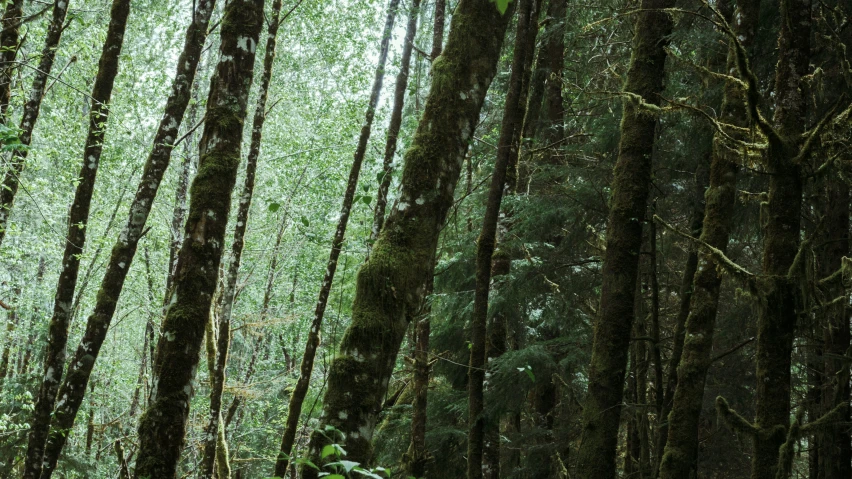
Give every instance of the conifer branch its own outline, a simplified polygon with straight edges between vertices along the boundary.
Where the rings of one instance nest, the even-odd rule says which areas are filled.
[[[760,431],[758,427],[754,425],[730,408],[726,400],[721,396],[717,396],[716,401],[716,408],[718,414],[728,426],[738,432],[747,434],[753,437],[757,435]]]

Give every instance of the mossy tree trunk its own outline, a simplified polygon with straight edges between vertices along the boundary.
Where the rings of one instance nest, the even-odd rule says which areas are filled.
[[[249,92],[253,78],[256,49],[263,21],[263,0],[231,0],[225,7],[221,25],[220,59],[210,85],[205,123],[199,147],[199,170],[191,186],[189,212],[184,230],[186,238],[178,255],[173,291],[162,327],[163,333],[158,342],[154,367],[151,403],[140,421],[139,433],[140,441],[135,478],[170,478],[175,476],[184,441],[193,386],[205,324],[208,318],[216,284],[233,190],[236,180]]]
[[[525,106],[521,102],[524,73],[527,64],[526,57],[532,55],[534,43],[530,43],[528,32],[538,15],[536,0],[520,0],[511,72],[497,147],[497,153],[488,193],[486,205],[476,251],[476,266],[473,313],[471,320],[471,343],[468,376],[468,430],[467,479],[493,479],[499,477],[499,417],[488,417],[485,413],[484,392],[486,388],[488,329],[488,306],[492,273],[492,261],[496,247],[499,215],[506,184],[508,167],[519,146],[515,141],[515,130],[522,127]],[[492,354],[502,353],[506,343],[497,339],[492,342]],[[485,455],[485,441],[490,441],[489,454]]]
[[[0,125],[5,125],[7,112],[11,96],[12,81],[14,73],[14,62],[17,55],[20,40],[19,33],[23,12],[23,0],[11,0],[6,5],[0,24],[2,28],[0,35]]]
[[[577,476],[583,479],[607,479],[615,477],[615,461],[627,356],[634,316],[634,304],[639,256],[642,239],[642,220],[645,216],[651,177],[651,163],[657,120],[632,98],[624,100],[618,157],[614,172],[607,230],[607,243],[604,257],[601,305],[595,326],[587,393],[582,418],[582,433],[577,460]],[[640,97],[649,104],[659,104],[659,96],[663,89],[665,49],[673,25],[669,14],[659,9],[673,7],[673,0],[643,0],[637,18],[633,42],[633,51],[624,91]]]
[[[190,99],[190,92],[214,5],[214,0],[200,0],[194,13],[194,20],[188,28],[184,49],[178,60],[177,72],[154,141],[153,146],[145,165],[134,200],[131,204],[127,221],[112,249],[111,256],[99,288],[93,312],[88,318],[84,334],[69,365],[68,373],[59,390],[65,401],[56,409],[45,454],[46,478],[54,470],[83,400],[87,384],[108,331],[125,281],[163,176],[169,164],[173,147],[186,109]]]
[[[684,330],[684,339],[680,361],[677,367],[677,382],[672,398],[671,410],[667,416],[668,424],[667,438],[660,466],[660,479],[686,478],[696,467],[698,443],[698,429],[703,400],[706,375],[712,360],[712,348],[722,277],[715,258],[709,250],[702,249],[698,257],[698,269],[693,282],[688,316]],[[710,170],[710,185],[705,195],[705,208],[701,240],[724,253],[727,249],[732,225],[733,210],[735,205],[738,162],[742,154],[739,146],[730,144],[718,134],[714,136]],[[721,113],[723,122],[738,127],[747,127],[750,123],[745,94],[739,86],[729,82],[725,86]],[[739,2],[735,15],[734,32],[745,49],[749,50],[755,38],[759,17],[759,1]],[[737,66],[735,46],[730,45],[726,70],[736,72]],[[729,132],[734,138],[747,139],[742,133]]]
[[[548,77],[544,83],[545,93],[545,102],[547,106],[547,127],[543,136],[545,141],[550,144],[560,142],[564,137],[564,123],[565,109],[562,91],[562,72],[564,68],[565,33],[566,23],[567,0],[551,0],[548,5],[547,14],[547,20],[552,24],[548,26],[550,34],[542,46],[541,53],[547,64]]]
[[[105,137],[109,111],[109,105],[118,68],[130,6],[130,0],[112,0],[109,26],[100,57],[98,69],[91,95],[88,131],[83,153],[83,159],[78,178],[78,183],[70,210],[61,271],[55,294],[53,312],[48,329],[48,342],[45,353],[44,374],[35,403],[30,429],[23,478],[50,477],[50,467],[43,468],[43,463],[49,461],[44,447],[49,433],[52,413],[65,366],[68,332],[72,316],[72,304],[78,276],[80,260],[86,241],[88,220],[92,197]]]
[[[282,478],[286,474],[304,399],[308,391],[317,349],[320,342],[320,332],[344,240],[349,218],[358,184],[358,180],[371,132],[372,125],[382,88],[390,39],[399,3],[399,0],[390,0],[381,43],[379,61],[376,69],[364,123],[362,127],[350,171],[338,222],[332,242],[328,263],[320,290],[300,367],[300,374],[289,400],[286,424],[273,476]]]
[[[371,454],[370,442],[408,321],[420,307],[432,274],[432,264],[440,232],[453,201],[456,183],[488,88],[494,76],[509,16],[498,13],[494,3],[488,0],[461,0],[455,9],[450,33],[445,49],[432,65],[433,80],[423,113],[412,143],[405,156],[399,198],[391,211],[367,261],[358,271],[352,321],[342,340],[338,354],[331,365],[319,431],[313,432],[309,445],[309,458],[319,464],[321,449],[332,440],[321,431],[328,424],[343,432],[347,459],[367,463]],[[318,471],[303,467],[302,474],[305,479],[316,479]]]
[[[411,56],[417,29],[417,22],[420,10],[420,0],[414,0],[409,10],[408,20],[400,62],[400,69],[396,77],[393,105],[388,129],[383,161],[382,175],[377,194],[373,223],[370,235],[370,240],[375,241],[384,223],[387,201],[387,196],[392,177],[392,165],[397,148],[398,135],[401,129],[403,108],[408,82]],[[443,12],[436,11],[436,23],[438,18],[443,18]],[[433,55],[435,55],[433,46]]]
[[[68,10],[69,0],[54,0],[52,15],[41,54],[38,67],[35,71],[28,99],[24,106],[20,126],[19,142],[29,147],[31,141],[34,128],[40,112],[41,104],[59,45]],[[0,190],[0,244],[1,246],[8,227],[15,196],[19,186],[19,178],[23,171],[29,149],[24,148],[19,150],[14,150],[11,155],[10,165],[5,174]]]
[[[237,283],[254,189],[263,131],[269,87],[275,58],[277,34],[281,23],[280,14],[282,6],[282,0],[273,0],[271,14],[269,19],[265,53],[251,132],[250,146],[246,162],[245,178],[243,188],[239,198],[231,255],[221,292],[221,310],[218,316],[218,336],[216,340],[214,364],[211,374],[210,411],[205,438],[199,478],[212,479],[216,470],[216,463],[220,464],[220,469],[227,466],[228,458],[221,455],[222,451],[227,449],[224,440],[224,427],[222,419],[222,397],[226,380],[226,370],[231,338],[231,323],[237,288]],[[219,479],[228,479],[219,474]]]
[[[411,421],[411,440],[406,459],[405,469],[406,473],[416,478],[425,477],[428,464],[430,457],[426,442],[428,391],[430,372],[429,356],[431,325],[431,305],[425,303],[423,313],[415,318],[415,335],[416,341],[414,359],[412,416]],[[436,0],[434,16],[433,39],[431,54],[433,60],[439,56],[443,46],[443,37],[445,13],[445,0]],[[427,288],[426,297],[433,292],[434,280],[427,282]],[[413,34],[410,40],[413,42]]]
[[[762,283],[763,304],[759,310],[757,327],[756,410],[755,425],[760,429],[756,435],[752,469],[752,479],[774,479],[780,448],[785,439],[785,432],[790,423],[791,376],[791,356],[797,319],[801,311],[798,290],[797,272],[790,271],[799,251],[802,201],[801,152],[801,139],[806,123],[807,100],[801,78],[808,74],[810,57],[811,17],[811,0],[780,0],[781,26],[778,43],[779,56],[776,68],[774,130],[768,133],[767,171],[769,175],[769,197],[764,209],[762,268],[766,277]]]

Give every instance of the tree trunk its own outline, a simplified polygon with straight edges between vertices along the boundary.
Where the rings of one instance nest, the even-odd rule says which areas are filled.
[[[256,48],[263,20],[263,0],[231,0],[225,8],[222,20],[220,59],[210,85],[205,126],[200,142],[199,171],[192,183],[190,205],[185,230],[186,238],[178,256],[173,292],[163,324],[154,365],[154,387],[151,404],[142,418],[139,429],[140,443],[135,477],[170,478],[175,476],[185,436],[192,390],[192,383],[198,363],[202,337],[215,289],[226,229],[232,193],[236,180],[249,92],[253,77]]]
[[[35,71],[29,98],[25,104],[21,120],[19,142],[26,146],[30,145],[34,128],[39,115],[41,103],[50,74],[63,30],[69,2],[68,0],[55,0],[52,12],[52,18],[49,25],[38,67]],[[15,196],[19,186],[20,179],[28,153],[28,148],[12,151],[10,166],[7,171],[0,189],[0,246],[7,230]]]
[[[685,339],[677,372],[677,382],[668,419],[668,436],[660,466],[660,479],[673,479],[686,477],[697,468],[698,430],[707,371],[711,365],[713,339],[722,277],[712,252],[702,248],[698,258],[698,269],[692,287],[689,315],[685,327]],[[705,195],[706,204],[701,240],[723,252],[727,250],[736,198],[737,172],[741,154],[739,146],[728,144],[720,134],[714,136],[710,170],[710,185]],[[746,127],[750,124],[745,95],[739,86],[729,82],[725,86],[721,113],[723,122],[739,127]],[[734,18],[738,19],[733,28],[742,46],[748,50],[753,45],[759,19],[759,2],[739,2]],[[729,49],[726,71],[737,68],[736,52],[733,43]],[[732,137],[745,140],[747,135],[730,131]]]
[[[807,102],[800,79],[808,73],[810,59],[811,7],[809,0],[780,0],[781,26],[778,44],[779,57],[776,69],[774,131],[768,133],[767,171],[769,175],[769,199],[764,209],[763,226],[764,247],[762,265],[765,277],[760,286],[762,295],[757,324],[756,413],[756,426],[760,429],[755,439],[755,452],[752,463],[752,479],[774,479],[778,462],[779,450],[785,439],[785,432],[790,423],[791,373],[791,356],[797,318],[800,313],[797,272],[790,272],[799,251],[802,196],[801,164],[798,158],[805,126]]]
[[[225,277],[221,300],[222,307],[218,319],[218,337],[216,346],[215,363],[211,376],[212,380],[210,398],[210,416],[206,430],[206,436],[200,470],[200,477],[204,479],[213,478],[215,463],[226,464],[228,459],[217,453],[222,449],[224,429],[222,422],[222,396],[226,380],[226,369],[231,337],[231,321],[237,287],[237,283],[252,199],[266,113],[266,105],[275,56],[276,42],[280,22],[281,0],[273,0],[271,15],[269,21],[265,54],[259,87],[259,91],[253,121],[250,147],[247,158],[245,180],[242,192],[240,196],[233,239],[231,260]],[[227,479],[220,474],[218,479]]]
[[[300,375],[289,400],[286,424],[278,457],[275,466],[273,476],[282,478],[286,474],[304,399],[307,394],[312,373],[316,353],[320,340],[320,332],[340,254],[342,248],[363,161],[371,132],[372,124],[382,87],[385,67],[393,25],[400,0],[390,0],[380,48],[379,62],[376,69],[369,102],[350,171],[338,222],[334,236],[327,266],[319,294],[300,367]]]
[[[14,63],[19,47],[19,31],[22,20],[23,10],[23,0],[11,0],[6,5],[0,26],[2,24],[2,33],[0,33],[0,124],[5,125],[7,112],[11,96],[11,88],[15,68]]]
[[[13,345],[13,335],[16,328],[18,320],[17,311],[17,300],[16,302],[9,311],[6,326],[6,343],[4,346],[2,355],[0,358],[0,391],[2,391],[3,384],[11,371],[14,371],[9,366],[11,350]],[[21,288],[17,286],[13,288],[16,300],[21,297]]]
[[[824,346],[824,372],[823,379],[825,386],[822,390],[822,412],[828,412],[841,403],[847,405],[840,422],[820,433],[819,449],[818,453],[821,466],[822,479],[839,479],[852,477],[852,450],[850,450],[850,433],[848,428],[841,425],[849,422],[849,406],[850,390],[847,364],[843,359],[850,345],[849,309],[843,301],[828,306],[825,312],[826,326],[823,332]],[[843,257],[849,254],[849,232],[850,220],[849,209],[850,193],[848,183],[834,178],[825,178],[823,188],[825,201],[822,206],[823,222],[825,233],[821,238],[823,243],[822,249],[817,251],[820,277],[826,277],[840,269]],[[843,285],[837,281],[826,286],[826,300],[831,301],[846,294]]]
[[[642,219],[645,215],[651,177],[651,160],[656,132],[656,117],[644,111],[637,101],[631,98],[624,101],[618,157],[614,172],[607,230],[607,243],[604,257],[601,305],[595,327],[587,394],[582,415],[582,432],[577,461],[577,475],[583,479],[607,479],[615,477],[615,461],[625,372],[634,313],[635,290],[640,249],[642,241]],[[663,88],[665,49],[672,26],[669,14],[658,9],[673,7],[673,0],[643,0],[638,14],[633,42],[633,51],[624,91],[642,98],[644,102],[657,105]]]
[[[170,160],[173,143],[176,139],[183,116],[190,99],[190,91],[206,35],[214,0],[200,0],[193,21],[188,28],[184,49],[178,60],[178,70],[159,126],[134,199],[131,205],[127,222],[112,249],[111,257],[99,289],[94,310],[87,320],[86,329],[70,364],[67,375],[60,389],[60,394],[67,398],[56,411],[45,455],[45,478],[49,477],[54,469],[74,422],[85,393],[85,389],[109,328],[125,281],[133,260],[160,183]]]
[[[427,467],[430,457],[426,442],[428,392],[430,372],[429,355],[429,348],[431,329],[431,306],[427,302],[423,304],[424,310],[421,315],[417,317],[415,327],[416,342],[415,346],[413,384],[413,396],[411,427],[411,441],[406,459],[406,473],[416,478],[425,477]],[[436,0],[434,16],[433,39],[431,55],[433,60],[439,56],[442,50],[445,13],[445,0]],[[434,285],[434,278],[427,286],[426,298],[432,293]],[[413,45],[413,34],[410,40]]]
[[[562,72],[564,68],[564,55],[565,45],[564,40],[567,5],[567,0],[551,0],[548,5],[547,16],[549,21],[555,24],[551,33],[546,42],[542,47],[541,53],[546,62],[548,75],[544,85],[547,110],[547,130],[543,136],[546,143],[553,144],[561,141],[564,137],[564,122],[565,108],[562,93]]]
[[[473,312],[471,323],[471,341],[468,390],[468,428],[467,479],[494,479],[499,477],[499,418],[489,418],[484,413],[484,394],[487,365],[488,321],[488,306],[492,273],[492,261],[496,247],[499,213],[506,184],[508,167],[512,157],[516,157],[519,145],[515,141],[515,131],[522,127],[525,105],[521,103],[522,90],[528,56],[533,55],[534,39],[530,41],[528,31],[537,25],[539,3],[534,0],[521,0],[518,9],[517,28],[511,73],[497,148],[497,153],[476,253],[476,275]],[[491,354],[501,353],[505,348],[505,341],[491,341],[496,348]],[[485,454],[485,441],[489,441],[489,455]]]
[[[460,0],[453,16],[453,25],[445,50],[432,64],[433,83],[412,144],[405,156],[399,199],[390,213],[367,262],[362,265],[357,277],[352,321],[344,336],[337,357],[332,361],[319,431],[313,432],[309,445],[309,458],[319,464],[321,449],[331,440],[323,435],[322,428],[329,424],[344,433],[348,459],[366,464],[371,455],[370,442],[408,321],[420,307],[431,273],[439,233],[445,222],[463,161],[489,85],[494,76],[505,31],[510,15],[501,15],[490,0]],[[318,471],[302,467],[304,479],[315,479]]]
[[[394,93],[394,101],[388,129],[386,145],[384,154],[382,175],[378,191],[370,239],[373,243],[377,237],[384,223],[387,201],[387,195],[391,182],[392,163],[396,152],[398,136],[401,128],[403,107],[408,81],[411,55],[417,28],[420,0],[413,0],[409,12],[408,21],[400,63],[400,70],[396,78]],[[436,23],[439,14],[436,10]]]
[[[60,275],[55,293],[53,314],[49,324],[48,339],[44,364],[44,375],[35,404],[29,437],[23,477],[27,479],[37,479],[42,473],[43,463],[47,460],[45,446],[50,428],[51,417],[65,366],[66,350],[74,296],[80,261],[86,241],[88,217],[109,115],[109,105],[118,68],[130,6],[130,0],[113,0],[108,31],[103,47],[91,96],[88,133],[85,144],[78,183],[68,219],[68,228]],[[50,477],[50,468],[45,468],[46,477]]]

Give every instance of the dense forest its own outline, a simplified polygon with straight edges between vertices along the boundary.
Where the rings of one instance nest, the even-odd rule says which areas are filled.
[[[0,478],[239,479],[263,478],[670,479],[847,479],[852,477],[852,254],[849,236],[852,176],[852,2],[835,0],[0,0]]]

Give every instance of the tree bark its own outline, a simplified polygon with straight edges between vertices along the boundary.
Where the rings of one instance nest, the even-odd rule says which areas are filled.
[[[416,478],[425,477],[428,464],[430,457],[426,442],[428,391],[430,373],[429,356],[429,348],[431,328],[431,305],[426,302],[421,315],[416,318],[415,331],[415,359],[413,379],[413,396],[411,427],[411,440],[405,463],[406,473]],[[445,14],[445,0],[436,0],[434,16],[433,39],[431,55],[433,60],[439,56],[443,47],[443,37]],[[426,298],[432,293],[434,285],[434,279],[427,283]],[[411,40],[413,42],[413,34]]]
[[[537,25],[539,3],[534,0],[521,0],[519,4],[517,26],[511,73],[497,148],[497,154],[489,188],[487,202],[476,250],[476,274],[473,313],[471,321],[471,344],[468,377],[468,428],[467,479],[494,479],[499,477],[499,419],[487,417],[484,413],[484,394],[487,365],[488,321],[488,305],[492,272],[492,261],[496,247],[499,213],[506,184],[508,167],[512,157],[517,155],[516,130],[522,127],[525,105],[521,103],[522,90],[528,56],[533,54],[534,41],[530,41],[528,31]],[[505,341],[492,341],[492,355],[505,348]],[[486,457],[485,441],[490,441],[489,453]],[[490,427],[488,421],[498,421]]]
[[[755,423],[759,430],[755,438],[755,452],[752,462],[752,479],[774,479],[776,472],[780,447],[785,439],[785,432],[790,423],[791,377],[791,356],[797,318],[800,312],[797,272],[790,272],[799,251],[802,196],[801,164],[798,159],[806,118],[807,101],[801,80],[809,71],[811,24],[811,2],[807,0],[780,0],[781,24],[778,43],[779,58],[776,68],[774,130],[768,133],[767,171],[770,176],[768,201],[764,209],[763,226],[764,248],[762,262],[764,277],[760,286],[762,295],[757,324],[756,413]]]
[[[224,431],[222,420],[222,396],[226,380],[226,370],[231,338],[231,322],[237,287],[237,282],[254,188],[264,123],[266,118],[266,105],[275,56],[277,34],[280,24],[281,0],[273,0],[271,15],[269,20],[266,47],[257,100],[253,121],[249,152],[246,163],[246,171],[243,189],[239,199],[231,257],[225,277],[221,301],[221,311],[218,317],[218,337],[216,345],[215,364],[211,375],[212,379],[210,398],[210,416],[206,429],[206,436],[200,470],[200,478],[205,479],[213,479],[216,462],[223,464],[227,463],[228,458],[217,453],[223,448],[219,430]],[[225,479],[220,473],[219,479]]]
[[[133,260],[160,183],[171,158],[172,145],[176,139],[183,116],[190,99],[190,93],[215,0],[200,0],[193,21],[188,28],[183,52],[179,58],[177,71],[161,122],[155,135],[153,146],[145,165],[135,197],[131,205],[127,222],[112,249],[111,256],[99,289],[94,310],[87,320],[86,329],[72,360],[69,365],[68,373],[60,388],[60,394],[65,400],[56,409],[45,456],[45,470],[42,477],[49,478],[56,466],[60,454],[66,442],[85,394],[85,389],[110,326],[125,281]]]
[[[344,239],[361,169],[371,132],[372,125],[382,86],[391,33],[400,0],[390,0],[380,48],[379,62],[376,69],[369,102],[350,171],[339,218],[319,295],[300,367],[300,375],[289,401],[287,419],[277,460],[275,466],[273,476],[282,478],[286,474],[304,399],[308,391],[316,353],[320,340],[320,332]]]
[[[564,122],[565,108],[562,93],[562,72],[564,68],[564,55],[565,45],[564,41],[567,4],[567,0],[551,0],[548,5],[547,16],[549,21],[554,23],[553,31],[542,48],[541,53],[546,60],[548,75],[544,85],[547,108],[547,129],[544,135],[544,139],[547,144],[554,144],[564,139]]]
[[[396,78],[393,107],[389,124],[383,162],[382,176],[378,190],[373,222],[370,238],[371,242],[375,241],[384,223],[387,201],[387,196],[392,177],[392,165],[397,147],[397,141],[402,121],[402,115],[410,68],[410,60],[417,28],[420,0],[413,0],[409,13],[404,42],[400,62],[400,70]],[[436,23],[439,13],[436,9]],[[439,17],[443,19],[443,11]]]
[[[140,443],[135,477],[170,478],[175,476],[185,436],[192,390],[192,381],[197,368],[204,327],[209,314],[220,264],[232,193],[236,180],[249,92],[253,77],[256,48],[263,20],[263,0],[230,0],[224,11],[221,30],[220,59],[210,85],[204,129],[200,142],[199,171],[192,183],[190,205],[185,230],[186,238],[178,256],[173,292],[163,324],[154,365],[154,388],[150,405],[141,420],[139,430]]]
[[[23,12],[23,0],[12,0],[7,3],[0,25],[2,25],[2,33],[0,33],[0,124],[5,125],[7,112],[11,96],[12,81],[14,73],[14,63],[19,47],[20,40],[19,33]]]
[[[432,65],[433,82],[420,123],[405,158],[399,199],[390,213],[367,262],[362,265],[357,277],[352,321],[344,336],[337,357],[332,361],[319,429],[313,433],[309,445],[309,458],[319,464],[321,449],[330,441],[321,430],[327,425],[333,426],[344,433],[348,460],[367,463],[371,455],[370,442],[408,321],[420,307],[431,273],[439,233],[445,222],[463,161],[489,85],[494,76],[509,15],[501,15],[490,0],[460,0],[453,16],[452,28],[445,49]],[[305,479],[316,479],[318,471],[303,467],[302,474]]]
[[[41,103],[54,61],[64,27],[64,24],[68,9],[69,0],[54,0],[52,15],[38,67],[34,76],[29,98],[25,104],[21,120],[19,137],[20,143],[26,146],[30,145],[34,128],[39,115]],[[29,150],[25,148],[12,151],[10,166],[5,174],[3,182],[0,186],[0,244],[1,246],[7,230],[15,196],[17,192],[27,156]]]
[[[688,318],[685,325],[683,348],[677,370],[677,381],[670,412],[667,416],[668,431],[660,466],[660,479],[672,479],[686,477],[697,468],[698,430],[707,372],[712,362],[712,346],[722,278],[717,261],[712,252],[702,248],[698,256],[698,268],[692,286]],[[730,144],[717,133],[714,137],[710,169],[710,185],[705,195],[705,209],[701,240],[723,252],[727,251],[736,199],[738,164],[742,153],[739,146]],[[725,86],[720,121],[739,127],[746,127],[750,124],[745,91],[729,81]],[[743,48],[750,50],[757,31],[760,1],[738,2],[733,30]],[[726,70],[737,72],[736,47],[730,44]],[[737,139],[747,139],[746,135],[733,131],[728,134]]]
[[[657,119],[631,98],[624,101],[618,157],[614,172],[603,267],[603,279],[599,313],[595,327],[587,392],[582,415],[582,433],[577,462],[578,477],[582,479],[606,479],[615,477],[615,460],[627,355],[634,316],[634,304],[639,254],[642,241],[642,220],[645,216],[651,177],[651,159],[656,133]],[[668,13],[659,10],[673,6],[673,0],[642,0],[633,41],[633,51],[624,91],[642,98],[644,102],[656,105],[663,89],[665,49],[673,25]]]
[[[80,261],[86,241],[88,220],[92,197],[105,137],[111,97],[118,69],[130,7],[130,0],[113,0],[106,39],[104,43],[92,92],[88,131],[83,154],[83,160],[78,177],[79,181],[70,210],[61,271],[55,294],[53,314],[49,324],[47,345],[44,364],[44,375],[35,404],[30,430],[23,477],[27,479],[38,479],[42,474],[43,463],[47,460],[45,446],[50,428],[51,416],[60,386],[66,357],[66,348]],[[46,477],[50,477],[50,468],[45,468]],[[68,400],[62,396],[60,407]]]

